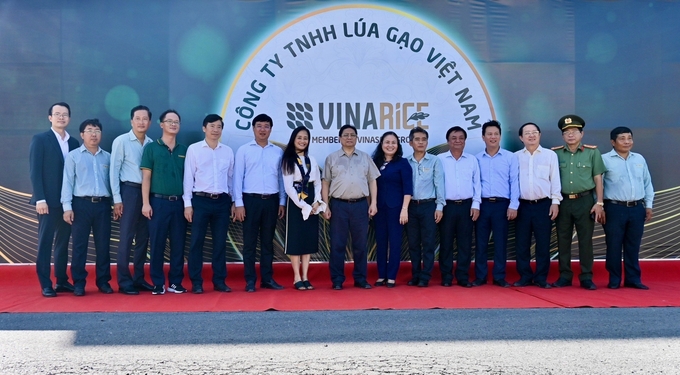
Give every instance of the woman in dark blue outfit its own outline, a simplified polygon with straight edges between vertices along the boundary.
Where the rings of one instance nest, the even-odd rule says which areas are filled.
[[[413,191],[412,170],[407,160],[402,158],[403,152],[397,136],[394,132],[389,131],[383,134],[373,156],[376,166],[380,169],[381,175],[377,180],[377,205],[378,211],[374,218],[376,238],[377,262],[379,277],[374,286],[381,286],[385,285],[390,288],[396,285],[396,277],[399,269],[401,253],[403,226],[408,220],[408,207]]]

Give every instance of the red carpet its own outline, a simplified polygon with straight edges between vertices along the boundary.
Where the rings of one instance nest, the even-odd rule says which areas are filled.
[[[210,265],[204,267],[204,294],[169,294],[154,296],[147,292],[136,296],[118,294],[106,295],[98,292],[94,283],[93,268],[88,268],[90,276],[84,297],[76,297],[71,294],[61,294],[56,298],[45,298],[41,296],[34,265],[0,265],[0,312],[190,312],[279,310],[283,311],[326,310],[467,308],[549,308],[572,307],[635,307],[680,306],[680,260],[641,260],[644,283],[652,289],[645,291],[623,288],[609,291],[606,287],[608,277],[603,262],[595,261],[595,280],[597,291],[587,291],[577,287],[577,280],[574,287],[544,290],[536,287],[512,288],[505,289],[490,285],[470,289],[457,286],[446,288],[439,285],[440,279],[437,270],[428,288],[407,287],[406,283],[410,277],[410,262],[402,263],[396,289],[382,287],[365,290],[354,288],[351,273],[352,263],[346,265],[347,280],[342,291],[332,290],[327,263],[313,264],[310,268],[310,280],[317,289],[310,291],[298,291],[292,288],[292,271],[289,264],[275,264],[275,279],[287,288],[281,291],[257,289],[257,293],[245,293],[242,264],[230,264],[227,283],[234,291],[230,293],[219,293],[212,290]],[[513,262],[508,262],[508,281],[512,283],[517,280]],[[369,262],[369,281],[373,282],[377,276],[375,264]],[[557,278],[557,263],[553,261],[549,282]],[[183,285],[190,289],[191,284],[187,277]],[[574,262],[574,270],[578,273],[578,264]],[[112,266],[112,274],[115,280],[115,266]],[[111,284],[117,292],[117,286],[113,280]]]

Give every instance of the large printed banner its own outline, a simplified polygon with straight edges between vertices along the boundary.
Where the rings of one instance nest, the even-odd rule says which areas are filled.
[[[310,151],[322,166],[326,156],[339,148],[338,129],[348,123],[358,128],[358,148],[372,154],[381,135],[387,130],[397,132],[406,155],[412,153],[406,139],[413,126],[423,126],[430,134],[430,153],[446,151],[445,131],[453,125],[463,126],[468,132],[466,151],[474,154],[482,150],[481,123],[493,118],[503,123],[502,146],[513,151],[522,147],[516,133],[521,124],[530,121],[541,125],[544,148],[563,143],[556,122],[563,115],[574,112],[586,120],[584,143],[597,145],[603,153],[610,149],[609,130],[622,124],[634,129],[635,150],[647,157],[656,191],[654,220],[646,225],[641,258],[679,257],[678,221],[680,178],[675,165],[680,156],[680,91],[676,89],[680,78],[680,2],[487,2],[483,1],[357,2],[204,1],[152,0],[138,2],[7,0],[0,2],[0,123],[2,172],[0,176],[0,262],[19,263],[35,262],[37,229],[35,208],[29,205],[28,146],[33,135],[48,129],[47,110],[53,102],[66,101],[72,106],[72,116],[68,131],[78,140],[77,126],[86,118],[99,118],[104,125],[102,147],[108,151],[114,138],[130,129],[129,110],[140,103],[149,106],[154,114],[150,137],[160,137],[157,115],[171,107],[183,116],[179,141],[187,145],[202,139],[201,121],[208,112],[222,114],[225,125],[223,141],[235,150],[252,139],[252,118],[262,112],[275,119],[271,140],[283,148],[295,127],[306,126],[312,134]],[[242,236],[240,223],[229,226],[228,261],[241,261]],[[328,222],[321,220],[319,251],[313,260],[328,260]],[[279,221],[275,240],[276,260],[288,260],[283,253],[284,221]],[[598,225],[594,238],[596,257],[604,257],[604,235]],[[113,223],[111,250],[113,260],[117,253],[118,223]],[[514,227],[511,223],[508,254],[514,258]],[[208,235],[203,258],[209,262],[212,244]],[[369,260],[374,258],[375,245],[370,232]],[[409,258],[404,242],[402,258]],[[87,261],[95,260],[92,248]]]

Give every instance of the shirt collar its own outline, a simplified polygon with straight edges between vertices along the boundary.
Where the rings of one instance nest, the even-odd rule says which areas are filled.
[[[89,152],[89,151],[83,143],[78,149],[81,153],[84,152]],[[102,150],[101,147],[98,147],[98,151],[94,154],[96,155],[103,151]]]
[[[129,137],[127,138],[131,141],[138,141],[138,140],[133,130],[130,130],[128,133]],[[145,133],[145,138],[143,144],[144,145],[146,145],[148,143],[152,142],[151,138],[149,138]]]
[[[53,132],[57,138],[58,142],[59,141],[65,142],[69,140],[70,136],[70,134],[69,133],[65,131],[65,135],[63,139],[53,128],[50,128]]]
[[[435,156],[432,156],[434,155],[427,153],[429,152],[425,152],[424,156],[422,160],[428,160]],[[411,154],[407,159],[409,160],[417,163],[418,161],[415,159],[414,154]],[[449,153],[450,155],[450,152]]]
[[[248,143],[249,145],[253,146],[257,146],[262,147],[253,139],[252,141]],[[264,147],[263,148],[271,147],[275,145],[269,141],[268,140],[268,144]]]
[[[205,140],[200,141],[199,143],[200,147],[205,147],[210,148],[210,147]],[[222,147],[222,143],[218,141],[218,143],[215,149],[218,149]]]

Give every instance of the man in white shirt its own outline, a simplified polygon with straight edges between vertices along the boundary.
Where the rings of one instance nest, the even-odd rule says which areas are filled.
[[[187,151],[184,170],[183,188],[184,214],[186,219],[191,224],[191,236],[188,263],[189,276],[192,282],[192,292],[198,294],[203,293],[203,280],[202,276],[203,256],[203,247],[208,225],[210,225],[213,251],[212,256],[213,285],[215,290],[221,292],[230,292],[231,290],[226,284],[227,271],[226,264],[226,241],[232,209],[232,184],[234,160],[234,155],[232,149],[220,142],[223,128],[223,120],[218,114],[209,114],[204,118],[202,127],[205,134],[205,139],[189,146]]]
[[[261,249],[260,266],[261,288],[279,290],[284,288],[273,279],[273,242],[277,219],[284,218],[286,197],[281,174],[281,159],[283,152],[281,148],[269,142],[269,138],[273,124],[271,117],[265,114],[259,114],[251,121],[255,139],[239,148],[235,156],[233,189],[235,206],[234,215],[234,221],[241,221],[243,225],[243,251],[244,273],[247,292],[255,292],[255,285],[257,278],[255,267],[257,241],[259,236]]]
[[[558,215],[560,201],[562,200],[558,158],[555,152],[540,146],[540,127],[533,123],[524,123],[519,130],[519,137],[526,147],[516,152],[519,161],[520,201],[516,222],[516,267],[521,279],[514,283],[515,288],[534,284],[546,289],[551,287],[547,280],[550,264],[550,240],[552,229],[552,223]],[[535,238],[536,270],[532,271],[530,263],[531,257],[531,240],[532,232]]]
[[[446,137],[449,147],[449,152],[438,155],[442,163],[444,172],[446,204],[443,210],[443,216],[440,222],[440,240],[439,263],[442,279],[441,285],[447,287],[452,286],[453,278],[453,245],[455,240],[457,244],[457,258],[455,274],[458,286],[471,287],[472,285],[469,280],[469,266],[470,268],[473,228],[473,223],[479,216],[479,209],[481,201],[481,188],[480,171],[477,159],[474,155],[464,152],[467,135],[466,131],[459,126],[454,126],[447,131]]]

